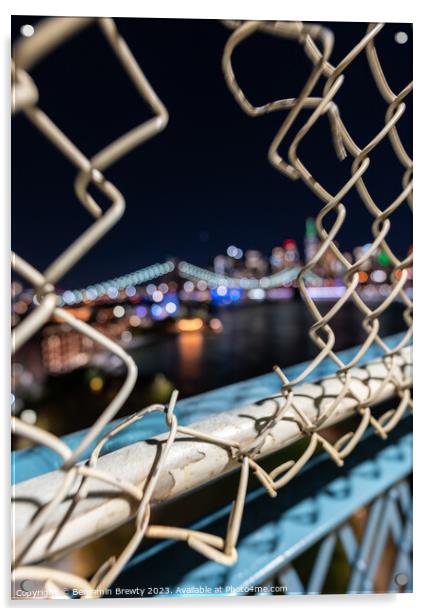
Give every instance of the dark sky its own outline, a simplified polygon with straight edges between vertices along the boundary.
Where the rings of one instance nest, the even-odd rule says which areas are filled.
[[[302,244],[305,218],[318,213],[321,202],[300,182],[291,182],[267,162],[267,150],[286,113],[278,112],[259,118],[246,117],[227,89],[221,69],[221,56],[230,30],[213,20],[117,19],[117,26],[170,114],[168,128],[106,171],[106,175],[125,195],[127,208],[122,219],[61,282],[61,286],[81,286],[123,274],[173,255],[203,265],[231,243],[269,253],[272,247],[293,236]],[[150,117],[149,110],[124,73],[97,26],[92,25],[48,56],[32,73],[40,92],[40,106],[89,157],[122,133]],[[12,247],[42,270],[90,223],[90,218],[73,193],[74,169],[21,114],[12,121]],[[258,33],[237,49],[233,62],[243,89],[256,104],[298,94],[311,67],[298,44]],[[336,98],[344,120],[359,145],[365,145],[383,125],[386,106],[376,88],[363,53],[346,72],[346,81]],[[300,152],[317,179],[335,193],[349,175],[351,158],[340,164],[333,151],[327,119],[323,117],[304,140]],[[410,25],[388,24],[378,36],[378,46],[389,83],[396,93],[412,78],[412,31]],[[388,144],[381,144],[372,155],[372,165],[365,178],[372,196],[380,207],[387,207],[401,190],[402,168]],[[343,201],[348,207],[348,220],[339,237],[343,249],[371,240],[371,220],[354,191]],[[366,23],[330,23],[336,42],[331,62],[336,64],[366,32]],[[411,240],[411,219],[406,205],[394,217],[389,243],[403,256]],[[398,126],[401,136],[411,153],[411,97],[407,98],[408,109]],[[12,17],[12,40],[18,35],[21,24],[32,23],[36,28],[39,17]],[[410,40],[403,46],[396,43],[393,35],[400,30],[407,32]]]

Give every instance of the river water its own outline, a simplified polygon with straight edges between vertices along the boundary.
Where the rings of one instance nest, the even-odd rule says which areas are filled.
[[[145,381],[156,374],[162,374],[179,388],[183,397],[209,390],[270,371],[275,363],[285,367],[310,359],[316,355],[318,349],[308,336],[308,329],[313,322],[303,303],[299,301],[289,301],[237,306],[220,307],[214,315],[222,321],[223,330],[218,333],[207,331],[190,332],[154,339],[132,353],[139,367],[140,379]],[[336,351],[358,344],[365,339],[365,332],[361,325],[363,315],[349,302],[330,323],[336,334]],[[381,317],[381,335],[388,335],[405,329],[401,304],[394,304]],[[318,306],[322,313],[326,312],[331,304],[327,303]]]
[[[312,321],[307,309],[300,300],[292,300],[220,307],[214,309],[213,316],[222,321],[222,330],[216,333],[208,328],[193,332],[175,333],[145,333],[131,352],[138,366],[138,379],[134,389],[118,416],[129,414],[154,402],[166,402],[173,388],[179,389],[181,399],[271,371],[274,364],[286,367],[313,358],[318,352],[307,333]],[[37,399],[25,400],[26,407],[36,410],[39,425],[60,436],[90,426],[113,398],[125,379],[123,366],[113,370],[110,364],[113,358],[107,353],[98,367],[87,366],[67,374],[47,378]],[[362,316],[352,303],[347,303],[331,322],[336,335],[336,351],[358,344],[366,338],[361,324]],[[394,304],[387,309],[380,319],[380,333],[387,336],[405,329],[401,304]],[[102,378],[103,386],[99,392],[91,391],[89,384],[95,373]],[[332,304],[322,303],[318,308],[325,314]],[[18,443],[18,447],[29,443]]]

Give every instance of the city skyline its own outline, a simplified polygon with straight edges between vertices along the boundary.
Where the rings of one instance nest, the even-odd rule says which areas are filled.
[[[221,254],[230,244],[252,248],[267,254],[286,238],[302,239],[305,218],[316,215],[322,203],[300,182],[291,181],[271,166],[267,158],[268,147],[285,116],[280,111],[263,118],[246,117],[228,92],[221,68],[221,59],[228,32],[220,22],[208,20],[146,20],[118,19],[118,26],[171,114],[166,130],[108,170],[107,176],[124,194],[127,206],[124,217],[62,281],[65,288],[73,288],[115,276],[176,255],[199,266],[206,265],[207,256]],[[43,94],[40,105],[89,156],[101,147],[109,136],[113,138],[150,116],[150,112],[114,62],[107,61],[106,51],[96,27],[90,28],[59,48],[57,53],[36,67],[33,75]],[[88,213],[80,206],[73,192],[73,173],[48,142],[29,127],[26,118],[18,114],[12,128],[12,239],[15,250],[42,271],[88,224]],[[245,89],[256,102],[279,98],[300,91],[303,76],[311,65],[294,43],[259,34],[248,41],[247,63],[240,48],[236,56]],[[317,170],[335,193],[339,175],[350,175],[351,160],[338,161],[328,138],[327,120],[317,123],[310,138],[300,146],[311,170]],[[346,123],[354,123],[366,143],[385,113],[385,104],[368,74],[366,64],[359,59],[355,64],[357,83],[366,83],[367,106],[374,114],[362,114],[362,97],[344,109]],[[349,224],[343,226],[337,239],[346,251],[372,240],[371,222],[354,189],[345,198]],[[384,63],[394,85],[405,82],[411,66],[411,42],[399,46],[392,40],[398,24],[389,24],[381,36],[386,37]],[[392,178],[399,174],[398,163],[387,155],[383,174],[366,173],[366,183],[378,203],[389,203],[394,189]],[[391,218],[390,242],[394,249],[405,254],[412,223],[401,207]],[[358,23],[328,24],[336,35],[335,57],[364,34],[367,25]],[[288,64],[290,92],[286,92],[286,67],[270,58],[284,57],[288,50],[295,54],[295,65]],[[403,140],[409,143],[411,122],[409,107],[398,129]],[[26,17],[12,18],[12,38],[17,37]],[[38,213],[30,226],[23,224],[29,204]],[[48,227],[52,231],[49,242],[38,241]],[[387,143],[382,144],[378,153],[388,154]],[[106,107],[97,103],[105,97],[111,102]],[[49,183],[45,182],[46,168],[51,170]],[[58,204],[64,204],[60,224]],[[262,53],[268,60],[261,66]]]
[[[222,277],[231,275],[235,278],[263,278],[267,275],[282,272],[290,267],[303,266],[313,258],[321,244],[316,228],[314,218],[310,217],[305,220],[305,231],[302,243],[292,238],[285,239],[281,244],[272,247],[270,254],[265,254],[258,250],[248,247],[242,248],[230,243],[222,254],[206,256],[205,267]],[[145,266],[139,270],[112,276],[112,281],[119,281],[124,278],[132,278],[141,272],[145,279],[151,280],[167,273],[182,263],[199,271],[206,271],[201,267],[183,262],[179,256],[167,258],[165,262]],[[313,270],[323,277],[341,278],[346,270],[331,250],[327,250]],[[370,247],[370,243],[363,245],[354,246],[352,252],[357,258]],[[378,252],[372,252],[377,264],[383,266],[387,265],[385,255],[381,254],[377,260]],[[108,281],[93,281],[86,287],[92,291],[94,287],[108,284]],[[63,295],[80,292],[84,294],[85,288],[70,290],[58,285],[64,291]],[[352,255],[349,251],[344,253],[348,261],[352,261]],[[370,260],[363,267],[364,271],[371,269]],[[408,252],[413,250],[410,244]],[[71,304],[80,303],[71,300]],[[151,277],[155,272],[156,276]]]

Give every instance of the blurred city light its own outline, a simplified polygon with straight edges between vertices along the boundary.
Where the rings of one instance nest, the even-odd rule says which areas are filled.
[[[89,386],[92,391],[96,393],[100,392],[102,390],[104,383],[103,379],[99,376],[94,376],[90,379],[89,384]]]
[[[200,318],[191,318],[189,319],[180,319],[177,324],[178,330],[182,332],[188,332],[197,331],[203,328],[203,320]]]
[[[26,409],[22,411],[20,415],[20,419],[26,423],[32,425],[36,424],[37,420],[37,413],[32,409]]]
[[[177,305],[173,302],[168,302],[165,307],[166,312],[171,315],[174,314],[177,310]]]
[[[119,305],[118,305],[114,307],[113,312],[113,313],[116,318],[120,318],[124,316],[125,314],[125,310],[123,306]]]

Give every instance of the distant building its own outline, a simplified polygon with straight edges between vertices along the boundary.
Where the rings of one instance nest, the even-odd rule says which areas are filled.
[[[231,259],[228,256],[224,255],[217,255],[214,259],[214,269],[215,273],[222,276],[228,274],[230,267],[231,263]]]
[[[305,261],[308,262],[313,259],[317,252],[320,246],[320,241],[317,235],[316,227],[314,218],[309,217],[306,221],[306,229],[304,241],[305,257]]]
[[[245,254],[245,266],[248,273],[254,276],[258,277],[263,276],[267,273],[268,269],[268,262],[259,251],[255,250],[247,250]]]
[[[298,249],[296,241],[293,239],[286,239],[283,245],[284,249],[284,267],[291,267],[299,265],[300,258]]]
[[[285,251],[281,246],[277,246],[272,249],[272,253],[270,259],[271,268],[273,272],[277,272],[283,269],[284,267]]]

